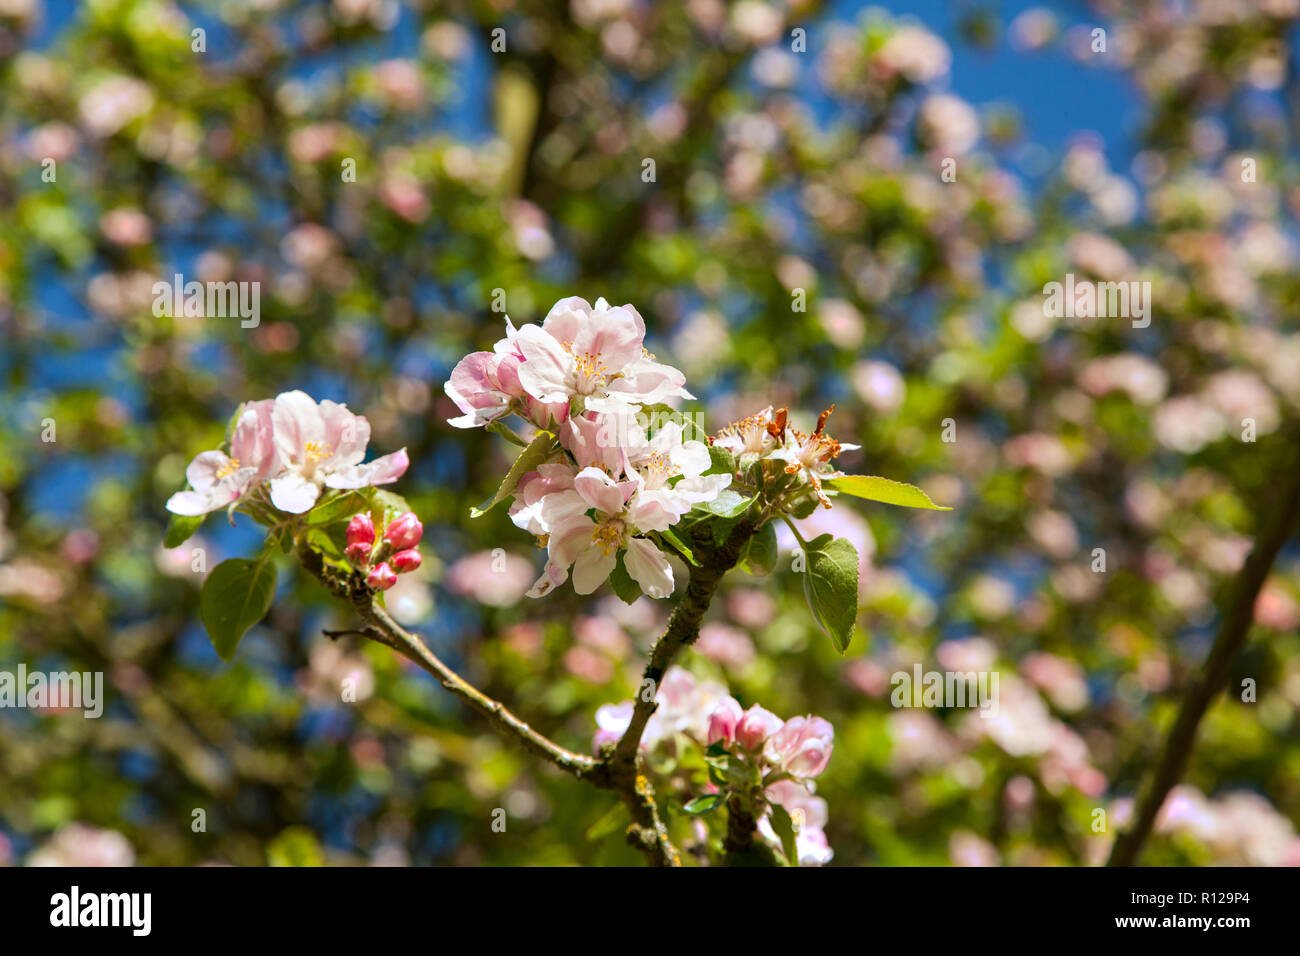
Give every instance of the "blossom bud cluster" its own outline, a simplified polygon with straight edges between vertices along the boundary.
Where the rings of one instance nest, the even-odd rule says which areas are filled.
[[[386,590],[396,583],[398,574],[413,571],[420,567],[422,559],[417,547],[422,537],[424,527],[413,512],[404,512],[388,523],[376,546],[376,529],[369,513],[359,513],[350,520],[346,530],[346,556],[349,562],[360,571],[367,572],[367,585],[378,590]]]

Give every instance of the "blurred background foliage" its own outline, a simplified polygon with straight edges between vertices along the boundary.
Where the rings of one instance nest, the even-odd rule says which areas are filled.
[[[925,513],[845,502],[805,523],[853,538],[864,561],[859,634],[842,659],[814,629],[788,557],[769,579],[734,574],[685,666],[784,716],[813,711],[836,725],[836,752],[820,782],[836,864],[1090,864],[1101,862],[1217,623],[1216,601],[1241,565],[1287,459],[1300,393],[1296,0],[907,4],[606,0],[219,2],[0,0],[0,669],[103,670],[108,696],[103,718],[0,709],[0,862],[548,864],[639,862],[618,837],[588,838],[615,798],[566,779],[512,748],[385,649],[320,636],[351,621],[313,582],[282,567],[280,598],[228,666],[219,662],[197,619],[196,546],[206,567],[256,546],[253,527],[214,516],[185,548],[163,549],[164,502],[241,401],[299,387],[370,417],[375,455],[408,445],[414,466],[398,487],[426,523],[426,566],[390,593],[390,606],[452,664],[562,743],[586,750],[597,705],[629,697],[668,606],[559,592],[539,602],[520,599],[541,559],[501,510],[470,520],[509,462],[500,438],[451,430],[441,384],[458,357],[500,338],[503,316],[534,322],[563,294],[637,304],[658,357],[683,369],[711,428],[774,403],[805,428],[833,401],[832,433],[862,445],[846,468],[918,483],[953,513]],[[1256,629],[1144,860],[1154,863],[1300,863],[1300,564],[1285,550],[1256,607]],[[890,674],[922,667],[1000,672],[1001,716],[890,707]],[[1153,283],[1152,324],[1044,316],[1042,286],[1066,275]],[[154,317],[151,285],[173,276],[261,282],[261,320]],[[339,700],[345,677],[357,681],[358,703]],[[1242,679],[1257,681],[1257,701],[1239,700]]]

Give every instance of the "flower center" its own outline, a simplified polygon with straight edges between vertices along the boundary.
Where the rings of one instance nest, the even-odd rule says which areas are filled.
[[[582,353],[574,356],[576,370],[588,386],[593,389],[603,387],[608,381],[608,368],[597,353]]]
[[[624,533],[624,525],[622,521],[615,519],[611,519],[601,523],[592,531],[591,538],[592,545],[600,549],[603,556],[607,555],[620,546],[622,542]]]
[[[304,447],[304,454],[307,461],[312,463],[316,463],[330,455],[332,451],[332,447],[322,441],[308,441]]]
[[[670,478],[678,474],[680,470],[672,461],[668,453],[660,451],[654,451],[646,459],[644,467],[648,470],[665,479]]]
[[[228,458],[225,464],[220,467],[216,473],[217,479],[222,479],[235,473],[240,469],[241,465],[239,460],[235,458]]]

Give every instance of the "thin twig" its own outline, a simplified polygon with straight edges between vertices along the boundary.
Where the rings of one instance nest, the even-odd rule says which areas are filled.
[[[356,633],[388,646],[432,675],[448,690],[481,714],[500,732],[519,741],[525,748],[579,779],[591,779],[600,765],[595,758],[568,750],[537,731],[498,701],[479,690],[441,661],[419,637],[406,630],[375,602],[373,593],[357,581],[337,579],[327,572],[319,556],[306,547],[300,547],[298,553],[303,566],[321,581],[332,593],[349,601],[369,626],[365,630],[336,633]]]

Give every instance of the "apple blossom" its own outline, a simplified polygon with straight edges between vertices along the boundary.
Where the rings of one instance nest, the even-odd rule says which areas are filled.
[[[830,758],[833,747],[833,729],[829,722],[820,717],[809,716],[790,718],[766,741],[763,754],[778,768],[797,778],[807,779],[817,776],[824,770]]]
[[[279,510],[293,514],[308,512],[319,498],[322,488],[353,489],[394,482],[407,470],[410,462],[404,449],[362,465],[370,435],[370,424],[363,416],[354,415],[343,405],[327,400],[318,403],[304,392],[291,390],[276,397],[272,412],[275,445],[284,469],[271,480],[271,501]]]
[[[767,738],[780,729],[783,723],[779,717],[755,703],[744,712],[735,729],[735,740],[744,750],[757,751],[762,747]]]
[[[683,440],[682,425],[670,421],[649,438],[638,428],[625,455],[627,472],[639,482],[639,500],[658,502],[666,512],[675,516],[674,522],[698,504],[714,500],[732,482],[731,474],[703,475],[712,463],[705,443],[694,440]],[[680,479],[670,485],[672,478]]]
[[[743,468],[762,457],[768,455],[779,447],[778,437],[770,431],[768,426],[773,422],[773,409],[770,405],[759,412],[721,428],[711,443],[727,450],[736,456],[739,466]]]
[[[464,415],[448,420],[454,427],[465,428],[484,426],[512,413],[519,414],[538,427],[550,428],[553,422],[564,422],[568,415],[568,400],[550,403],[540,401],[524,389],[518,371],[525,357],[516,344],[517,331],[506,316],[507,336],[495,344],[494,350],[471,353],[458,363],[443,389]]]
[[[640,500],[635,480],[616,481],[597,467],[587,467],[575,476],[573,489],[548,495],[542,501],[541,522],[549,530],[547,569],[529,593],[535,597],[549,592],[558,583],[562,582],[572,567],[574,590],[581,594],[589,594],[608,578],[616,566],[618,552],[623,551],[627,572],[651,597],[666,597],[673,589],[673,572],[665,557],[653,543],[637,534],[646,531],[664,530],[673,522],[658,502]],[[588,516],[587,511],[595,511],[596,519]]]
[[[822,481],[844,476],[829,463],[844,450],[857,450],[858,445],[841,443],[825,433],[825,423],[834,409],[833,405],[819,415],[815,429],[811,434],[805,434],[789,426],[786,420],[786,409],[781,409],[768,429],[782,443],[769,457],[786,463],[785,472],[807,480],[812,486],[816,497],[825,508],[830,508],[831,504],[822,487]]]
[[[707,740],[709,744],[720,743],[729,746],[734,739],[735,730],[743,715],[743,712],[738,702],[733,697],[726,697],[710,715]]]
[[[678,370],[656,362],[644,348],[645,325],[638,311],[630,305],[610,306],[602,297],[593,308],[584,298],[572,297],[557,302],[540,326],[524,325],[515,333],[514,342],[525,360],[518,367],[518,376],[525,390],[539,401],[551,403],[579,401],[583,409],[616,412],[661,402],[673,397],[693,397],[684,388],[684,377]]]
[[[260,482],[279,469],[279,456],[273,438],[272,399],[247,403],[240,413],[231,437],[231,455],[216,450],[199,453],[186,469],[186,477],[193,490],[179,492],[171,496],[166,505],[166,509],[177,515],[194,516],[202,515],[233,505]]]

